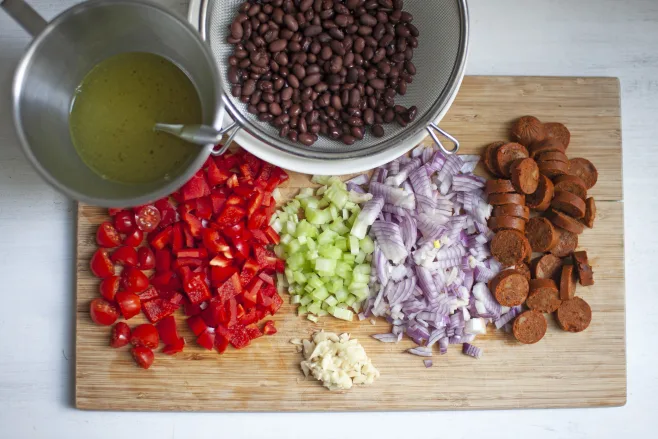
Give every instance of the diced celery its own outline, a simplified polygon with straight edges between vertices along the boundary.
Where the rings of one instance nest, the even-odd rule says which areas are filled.
[[[304,219],[297,224],[296,229],[296,236],[298,237],[302,235],[308,237],[306,238],[311,238],[317,236],[318,232],[317,227],[309,223]]]
[[[299,252],[301,248],[301,245],[297,239],[293,239],[286,247],[286,253],[290,255],[292,255]]]
[[[354,268],[354,271],[363,274],[368,274],[368,276],[371,272],[371,266],[367,264],[360,264]]]
[[[343,288],[344,282],[343,284],[343,279],[339,278],[333,278],[331,282],[327,285],[327,288],[332,294],[336,292],[338,289]]]
[[[286,253],[282,245],[276,245],[274,248],[274,252],[277,257],[281,259],[286,259]]]
[[[335,297],[338,303],[344,302],[347,298],[348,297],[348,293],[345,289],[341,288],[342,289],[338,289],[334,294],[334,298]]]
[[[339,276],[344,279],[351,277],[351,269],[350,265],[342,261],[337,261],[336,266],[335,273]]]
[[[368,297],[370,293],[369,289],[367,285],[359,287],[358,288],[350,289],[351,293],[356,297],[359,302],[364,300]]]
[[[296,283],[302,284],[306,283],[307,280],[305,275],[300,271],[295,271],[293,274],[293,278]]]
[[[309,313],[316,314],[320,311],[321,307],[321,302],[313,302],[307,306],[307,309]]]
[[[297,241],[301,244],[305,245],[307,241],[307,237],[304,235],[302,235],[297,237]]]
[[[318,276],[317,274],[313,273],[308,278],[308,284],[313,288],[318,288],[323,286],[324,284]]]
[[[314,191],[313,188],[302,188],[299,193],[295,198],[297,199],[308,198],[306,197],[311,197],[314,195]]]
[[[349,305],[343,301],[343,302],[336,305],[336,308],[348,309]]]
[[[280,239],[280,244],[285,245],[292,241],[294,238],[293,236],[286,234],[284,234]]]
[[[325,209],[324,210],[313,208],[307,207],[305,210],[305,215],[308,221],[312,224],[317,224],[315,225],[323,224],[327,223],[331,221],[331,216],[329,211]]]
[[[361,310],[361,308],[363,303],[362,301],[358,301],[354,303],[353,302],[352,306],[351,306],[354,311],[354,312],[358,314]]]
[[[292,295],[290,301],[291,304],[295,305],[300,303],[301,297],[300,295]]]
[[[339,319],[350,321],[353,319],[353,312],[349,310],[340,308],[335,308],[333,314],[333,316]]]
[[[305,261],[304,255],[301,253],[292,253],[294,254],[290,254],[286,261],[286,265],[292,270],[296,270],[300,269],[303,265]]]
[[[350,294],[347,299],[346,299],[344,303],[348,305],[348,306],[352,306],[357,300],[356,296]]]
[[[334,205],[330,205],[329,209],[330,213],[331,216],[334,221],[338,218],[338,210]]]
[[[318,318],[319,317],[327,316],[329,313],[324,309],[320,309],[317,314]]]
[[[370,277],[369,275],[354,271],[353,272],[352,277],[352,281],[353,283],[368,284]]]
[[[303,306],[305,306],[312,302],[313,300],[313,298],[309,295],[304,295],[306,296],[302,296],[300,300],[300,304]]]
[[[359,240],[357,237],[350,235],[349,238],[349,245],[351,254],[355,256],[359,254]]]
[[[343,252],[347,251],[348,244],[348,240],[342,237],[338,237],[334,242],[334,246],[339,249]],[[341,255],[342,258],[342,253]]]
[[[338,301],[335,296],[331,295],[324,300],[324,305],[327,305],[327,307],[334,307],[338,302]],[[326,307],[323,309],[327,309]]]
[[[312,294],[311,294],[314,299],[320,301],[324,301],[328,296],[329,298],[329,293],[325,287],[323,285],[323,287],[315,289]]]
[[[317,208],[323,209],[329,206],[330,205],[330,201],[324,198],[320,200],[317,205]]]
[[[318,258],[315,262],[315,268],[317,272],[327,276],[333,276],[335,272],[336,268],[337,261],[332,259],[322,258]]]
[[[295,283],[294,282],[294,277],[293,270],[287,267],[284,272],[287,280],[289,284]]]
[[[324,246],[319,249],[319,254],[324,257],[331,259],[337,260],[340,259],[343,253],[340,249],[334,246],[330,245],[326,246]]]
[[[359,251],[359,252],[355,259],[355,262],[359,264],[363,263],[365,261],[366,255],[363,251]]]
[[[306,246],[307,246],[309,250],[316,250],[317,248],[317,243],[314,239],[310,238],[307,238]]]
[[[322,231],[322,233],[318,236],[317,243],[320,245],[325,245],[333,243],[335,240],[339,235],[335,232],[329,229]]]
[[[350,254],[352,253],[344,253],[342,257],[342,260],[350,264],[354,264],[356,257],[357,256]]]
[[[302,306],[298,307],[297,311],[299,316],[307,314],[307,308],[305,306]]]
[[[368,254],[372,253],[374,250],[374,243],[371,237],[367,235],[362,239],[360,241],[360,246],[361,250]]]
[[[317,323],[318,319],[318,317],[314,315],[310,314],[308,314],[307,317],[307,319],[315,323]]]
[[[313,175],[311,180],[313,183],[325,185],[329,184],[329,182],[330,176]]]
[[[326,191],[328,187],[325,185],[326,186],[322,186],[315,191],[316,196],[320,196],[324,194]]]

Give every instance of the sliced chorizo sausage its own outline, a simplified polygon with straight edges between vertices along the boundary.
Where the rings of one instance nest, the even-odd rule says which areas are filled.
[[[544,127],[546,132],[546,138],[554,140],[558,142],[563,145],[565,150],[567,149],[570,143],[571,134],[567,127],[561,123],[550,122],[548,123],[544,123]]]
[[[534,262],[534,276],[538,279],[549,279],[556,281],[559,277],[563,264],[562,259],[552,254],[545,254]]]
[[[482,160],[486,168],[492,175],[497,176],[501,176],[495,166],[496,153],[498,148],[499,147],[506,143],[500,140],[499,142],[494,142],[486,146],[483,152],[482,156]]]
[[[501,230],[509,229],[512,230],[517,230],[522,233],[526,232],[525,231],[526,221],[522,219],[510,216],[491,216],[488,221],[488,227],[495,232]]]
[[[558,257],[566,257],[574,251],[578,245],[578,235],[570,232],[564,229],[559,228],[555,228],[558,236],[557,244],[549,252]]]
[[[525,205],[525,196],[521,194],[513,193],[507,193],[503,194],[492,194],[488,196],[488,203],[495,206],[498,205],[514,204],[521,205]]]
[[[536,191],[539,181],[540,172],[537,163],[531,157],[514,161],[510,167],[511,179],[514,186],[517,191],[524,194],[531,194]]]
[[[503,176],[508,177],[510,176],[510,166],[515,160],[529,157],[527,149],[522,145],[518,143],[507,143],[497,148],[496,154],[496,160],[494,163],[497,169]]]
[[[520,305],[524,303],[528,295],[529,289],[528,281],[522,273],[516,270],[503,270],[494,277],[489,283],[490,291],[495,295],[496,299],[501,305],[511,307]]]
[[[576,234],[581,234],[584,230],[584,225],[577,220],[569,216],[562,212],[556,210],[552,210],[547,213],[547,218],[556,226]]]
[[[580,178],[586,184],[587,189],[591,189],[596,183],[598,179],[598,172],[595,166],[588,160],[584,158],[572,158],[570,162],[568,174],[576,176]]]
[[[560,282],[560,300],[568,300],[574,297],[576,289],[576,272],[573,265],[563,265],[561,273]]]
[[[559,161],[543,161],[538,163],[538,165],[540,172],[550,178],[562,175],[567,174],[569,168],[569,164]]]
[[[554,194],[554,186],[552,182],[549,178],[542,174],[539,178],[539,182],[537,190],[533,194],[526,196],[526,202],[528,207],[534,210],[540,211],[544,211],[549,208],[552,199]]]
[[[579,297],[575,297],[569,300],[563,301],[557,311],[556,315],[558,323],[563,330],[571,332],[580,332],[586,329],[590,325],[592,316],[591,308],[588,303]]]
[[[538,252],[547,252],[556,245],[558,236],[553,226],[549,220],[543,217],[534,217],[529,220],[527,224],[525,233],[533,251]]]
[[[554,281],[550,279],[537,279],[529,281],[529,295],[526,301],[526,304],[530,309],[541,312],[553,312],[557,310],[561,303],[557,287]]]
[[[515,189],[511,181],[506,179],[492,179],[486,181],[485,188],[485,193],[488,197],[490,194],[507,193],[514,193]]]
[[[535,154],[535,159],[538,163],[542,162],[551,161],[558,161],[567,164],[569,163],[568,157],[563,152],[557,151],[553,151],[549,152],[542,152],[536,155]]]
[[[528,221],[530,217],[530,211],[528,207],[520,205],[514,204],[506,204],[494,207],[492,215],[495,216],[510,216],[522,219]]]
[[[591,197],[586,200],[585,204],[586,206],[584,219],[583,220],[586,226],[593,229],[594,222],[596,215],[596,207],[595,203],[594,198]]]
[[[574,262],[578,272],[579,283],[584,286],[590,286],[594,284],[593,273],[592,267],[589,263],[588,258],[586,251],[578,251],[573,253]]]
[[[569,192],[575,195],[584,200],[587,198],[587,189],[585,184],[579,177],[570,175],[563,175],[555,178],[554,182],[554,189]]]
[[[527,238],[521,233],[515,230],[501,230],[495,234],[490,243],[490,250],[493,256],[504,266],[510,266],[522,263],[526,255]]]
[[[564,148],[562,144],[553,139],[545,139],[544,141],[533,143],[529,148],[530,153],[530,157],[534,158],[543,153],[550,152],[564,152]]]
[[[550,205],[555,209],[563,212],[575,218],[583,218],[585,214],[586,206],[583,200],[569,192],[563,191],[556,191]]]
[[[516,141],[523,145],[527,146],[533,143],[544,140],[546,137],[546,131],[540,120],[533,116],[523,116],[515,121],[512,126],[511,133],[511,137]]]
[[[539,311],[529,310],[517,316],[512,327],[513,334],[518,341],[524,344],[532,344],[536,343],[543,338],[547,330],[547,322],[543,314]]]

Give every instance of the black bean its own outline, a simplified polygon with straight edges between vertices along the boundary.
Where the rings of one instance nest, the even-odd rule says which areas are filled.
[[[230,66],[227,72],[227,74],[229,81],[233,84],[239,84],[240,74],[238,68],[235,66]]]
[[[315,141],[315,137],[312,133],[304,132],[298,136],[298,141],[307,146],[311,146]]]
[[[361,127],[353,126],[350,131],[352,136],[354,137],[358,140],[363,140],[365,131],[363,127]]]
[[[384,129],[381,124],[377,124],[372,126],[371,131],[374,137],[380,138],[384,136]]]
[[[290,141],[296,143],[298,140],[298,134],[296,130],[290,130],[287,136]]]
[[[352,135],[348,134],[343,134],[340,138],[343,143],[347,145],[351,145],[355,143],[356,139]]]
[[[318,25],[312,25],[307,27],[304,31],[304,36],[308,37],[312,37],[318,35],[323,32],[322,31],[322,26]]]
[[[413,121],[415,118],[417,114],[417,107],[415,106],[411,106],[408,110],[407,114],[407,118],[409,121]]]

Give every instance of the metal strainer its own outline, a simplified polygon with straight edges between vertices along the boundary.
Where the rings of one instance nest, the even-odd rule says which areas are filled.
[[[233,120],[233,130],[224,127],[242,146],[261,157],[285,168],[308,173],[336,173],[359,172],[387,162],[404,153],[419,143],[429,133],[437,144],[447,153],[455,153],[459,147],[458,141],[436,125],[446,112],[454,99],[463,78],[468,48],[468,12],[466,0],[405,0],[404,9],[414,15],[414,25],[420,30],[419,45],[414,51],[413,61],[417,68],[417,73],[404,96],[396,96],[396,103],[408,107],[414,105],[418,108],[416,119],[404,128],[395,123],[384,125],[386,135],[381,138],[374,137],[366,130],[365,138],[350,146],[321,135],[316,143],[309,147],[279,137],[277,129],[269,124],[258,120],[256,116],[247,112],[246,105],[230,94],[231,85],[227,78],[228,58],[235,48],[226,41],[231,23],[242,0],[196,0],[191,3],[189,17],[193,24],[198,26],[203,39],[208,42],[218,64],[223,100],[227,112]],[[445,148],[434,131],[443,135],[455,145],[452,149]]]

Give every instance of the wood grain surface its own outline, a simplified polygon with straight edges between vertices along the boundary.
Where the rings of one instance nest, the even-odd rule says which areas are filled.
[[[463,355],[459,345],[450,347],[448,354],[434,357],[434,367],[425,369],[421,359],[403,352],[413,343],[385,344],[370,338],[371,334],[389,331],[389,325],[382,321],[344,322],[326,318],[315,324],[295,315],[294,308],[286,303],[275,317],[280,332],[273,336],[260,338],[242,352],[230,349],[222,356],[196,346],[180,312],[176,314],[180,329],[190,343],[183,353],[172,357],[158,353],[152,368],[146,371],[137,368],[126,348],[116,350],[108,347],[110,329],[93,325],[88,314],[89,302],[98,295],[98,281],[89,273],[88,261],[95,248],[94,235],[97,225],[107,218],[103,210],[85,205],[78,205],[77,253],[76,406],[83,409],[173,411],[328,411],[469,409],[610,406],[624,405],[626,398],[624,255],[620,117],[618,80],[611,78],[483,77],[467,77],[453,106],[441,125],[462,141],[462,153],[476,153],[488,142],[507,138],[508,124],[519,115],[532,114],[543,120],[564,122],[572,132],[572,142],[567,152],[570,157],[585,156],[597,166],[600,174],[599,183],[590,193],[596,197],[599,215],[595,228],[581,235],[580,248],[587,250],[595,273],[596,286],[579,287],[576,294],[588,301],[593,311],[592,325],[581,334],[561,332],[550,315],[548,335],[537,345],[519,345],[511,335],[490,327],[487,335],[478,337],[475,344],[483,348],[485,354],[479,361]],[[299,368],[301,356],[289,342],[291,338],[306,337],[318,329],[352,333],[363,345],[382,375],[373,385],[344,392],[329,392],[317,382],[304,379]],[[301,187],[309,186],[309,176],[293,174],[283,193],[290,197]],[[146,321],[142,315],[130,320],[131,326]]]

